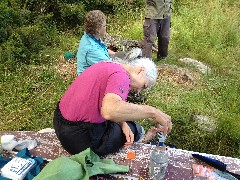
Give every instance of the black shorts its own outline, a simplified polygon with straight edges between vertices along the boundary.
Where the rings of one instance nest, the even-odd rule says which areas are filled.
[[[122,148],[126,141],[126,138],[122,131],[121,127],[117,123],[110,121],[106,121],[102,123],[92,123],[77,121],[79,122],[72,122],[64,118],[61,113],[59,107],[59,102],[54,113],[54,117],[53,121],[56,134],[63,148],[71,154],[76,154],[90,147],[94,152],[100,156],[103,156],[112,153],[117,152],[121,148]],[[142,128],[138,123],[132,122],[127,122],[129,126],[134,134],[134,141],[138,141],[141,137],[143,133]]]

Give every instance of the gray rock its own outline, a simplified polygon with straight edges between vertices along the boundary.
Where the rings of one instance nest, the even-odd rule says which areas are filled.
[[[206,74],[204,73],[208,73],[212,70],[207,66],[205,65],[201,62],[194,59],[188,58],[183,58],[179,59],[179,61],[189,64],[191,64],[197,68],[201,73]]]
[[[217,124],[215,120],[213,120],[206,116],[200,115],[195,115],[194,114],[193,119],[197,124],[199,128],[200,129],[201,129],[208,132],[214,132],[217,128]]]

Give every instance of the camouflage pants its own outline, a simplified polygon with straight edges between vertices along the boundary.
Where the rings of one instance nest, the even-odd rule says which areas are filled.
[[[168,53],[168,48],[170,37],[170,23],[171,19],[172,18],[168,17],[164,19],[153,19],[145,18],[145,21],[143,27],[144,36],[143,49],[143,56],[146,57],[151,58],[152,52],[152,47],[155,41],[157,35],[158,39],[158,49],[157,58],[162,58],[167,57]]]

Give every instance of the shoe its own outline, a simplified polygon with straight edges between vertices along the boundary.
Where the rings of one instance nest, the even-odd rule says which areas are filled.
[[[157,56],[157,60],[159,61],[163,61],[166,60],[167,57],[165,57]]]
[[[74,63],[75,58],[76,60],[77,51],[73,51],[75,52],[66,52],[64,55],[64,59],[69,62],[72,63]]]

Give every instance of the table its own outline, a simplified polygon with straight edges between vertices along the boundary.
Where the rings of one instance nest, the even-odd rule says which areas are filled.
[[[119,152],[105,156],[104,158],[111,158],[118,164],[125,165],[129,165],[129,173],[110,174],[111,179],[116,179],[147,180],[149,179],[148,172],[148,166],[150,153],[156,146],[140,143],[136,143],[130,148],[136,152],[136,158],[132,160],[127,159],[125,149],[121,149]],[[60,156],[65,156],[69,157],[71,155],[63,149],[61,145],[54,132],[45,132],[43,133],[31,131],[12,131],[8,132],[0,132],[0,135],[10,134],[14,135],[18,140],[35,139],[38,143],[37,147],[30,151],[33,156],[40,156],[49,161],[50,161]],[[179,180],[177,179],[186,180],[190,180],[194,178],[192,168],[192,163],[205,164],[192,157],[192,153],[197,153],[195,152],[179,149],[169,148],[168,153],[169,161],[168,170],[164,180]],[[236,174],[240,174],[240,159],[236,158],[229,157],[209,154],[201,153],[199,154],[210,157],[221,161],[227,164],[227,170]]]

